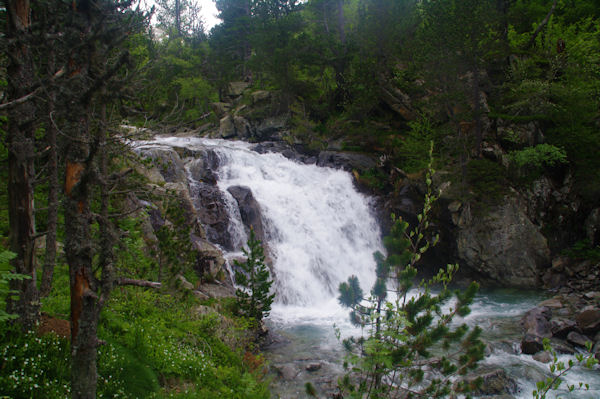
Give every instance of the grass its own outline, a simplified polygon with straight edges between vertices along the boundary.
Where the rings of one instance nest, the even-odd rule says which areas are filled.
[[[98,349],[98,397],[143,398],[266,398],[270,396],[263,363],[257,368],[257,357],[248,355],[252,342],[247,332],[247,320],[234,316],[229,300],[211,300],[203,303],[193,296],[174,291],[170,292],[129,287],[116,289],[102,313],[98,331],[99,338],[107,343]],[[0,324],[0,397],[8,396],[13,399],[40,397],[51,399],[68,397],[70,386],[70,345],[67,339],[61,338],[52,333],[41,336],[32,331],[22,335],[19,326]],[[42,301],[42,310],[55,317],[66,318],[69,311],[68,268],[62,264],[56,268],[54,288],[49,297]],[[216,309],[224,309],[228,315],[220,314]]]

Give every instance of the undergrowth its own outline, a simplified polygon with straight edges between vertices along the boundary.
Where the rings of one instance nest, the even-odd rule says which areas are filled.
[[[98,350],[98,397],[141,398],[269,398],[263,358],[251,354],[251,340],[247,332],[248,322],[230,312],[225,316],[214,309],[228,309],[230,300],[213,300],[203,303],[194,297],[174,291],[170,292],[127,287],[115,289],[108,305],[103,310],[99,327],[99,338],[105,342]],[[2,323],[0,327],[0,398],[64,398],[70,396],[70,345],[68,340],[51,333],[40,336],[35,332],[22,333],[19,326]],[[68,269],[63,265],[56,268],[54,288],[50,296],[42,301],[42,310],[49,315],[65,319],[69,312]]]

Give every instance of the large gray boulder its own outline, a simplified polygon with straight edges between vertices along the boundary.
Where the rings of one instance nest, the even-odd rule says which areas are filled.
[[[184,165],[178,153],[174,149],[169,147],[156,146],[154,147],[142,147],[136,150],[141,157],[150,159],[153,161],[153,165],[157,168],[166,182],[171,183],[187,183],[187,177]]]
[[[250,188],[243,186],[232,186],[227,189],[229,192],[237,202],[241,217],[241,218],[248,233],[251,227],[254,231],[258,239],[265,242],[265,239],[260,206],[254,197]]]
[[[317,165],[350,171],[354,169],[361,171],[365,171],[377,167],[377,161],[371,157],[361,154],[347,152],[325,151],[321,151],[318,156]]]
[[[524,287],[529,287],[537,286],[539,273],[550,263],[550,251],[546,240],[537,227],[527,218],[524,207],[516,197],[506,196],[503,204],[492,206],[488,209],[472,211],[470,207],[463,207],[458,222],[457,246],[459,257],[466,266],[503,286]]]
[[[216,185],[200,182],[193,189],[193,198],[194,204],[198,218],[205,229],[207,238],[212,242],[217,244],[228,250],[232,250],[233,246],[230,235],[228,231],[229,221],[226,205],[222,194]]]

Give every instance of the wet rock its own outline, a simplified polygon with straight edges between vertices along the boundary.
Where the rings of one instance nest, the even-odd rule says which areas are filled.
[[[216,185],[217,181],[217,176],[216,172],[219,166],[219,159],[217,154],[212,150],[205,150],[196,155],[195,159],[189,161],[187,165],[192,179],[201,182]]]
[[[296,377],[300,372],[297,367],[293,364],[288,363],[286,364],[274,366],[275,369],[280,378],[281,378],[286,381],[291,381],[295,379]]]
[[[551,327],[549,320],[552,314],[551,310],[548,307],[543,306],[534,308],[526,313],[521,320],[521,324],[526,333],[532,335],[543,338],[549,338],[552,336]]]
[[[537,353],[543,350],[543,339],[539,336],[531,334],[525,334],[521,342],[521,349],[522,353],[526,354],[530,354],[532,355]]]
[[[577,324],[574,320],[563,318],[553,318],[550,323],[551,325],[551,329],[553,336],[560,338],[565,339],[570,332],[574,331],[579,330]]]
[[[243,186],[232,186],[227,189],[236,201],[237,202],[241,217],[247,232],[252,228],[257,236],[258,239],[264,242],[265,240],[260,206],[254,197],[249,187]]]
[[[586,346],[586,342],[592,341],[587,337],[574,331],[571,331],[567,336],[567,342],[577,346],[584,347]]]
[[[577,324],[583,333],[589,335],[594,335],[600,331],[600,309],[596,308],[589,308],[581,312],[576,316],[576,320]]]
[[[242,139],[249,139],[252,135],[252,129],[250,124],[244,117],[238,116],[234,116],[233,121],[236,136]]]
[[[207,238],[212,242],[217,244],[228,250],[233,250],[232,245],[231,238],[228,231],[229,221],[228,214],[223,196],[218,187],[210,184],[202,183],[198,183],[194,190],[194,205],[199,219],[205,229]]]
[[[482,368],[477,370],[473,379],[481,377],[483,380],[482,387],[472,393],[477,395],[495,395],[512,394],[517,392],[518,386],[515,380],[508,376],[504,370],[499,368]]]
[[[355,169],[359,171],[364,171],[377,167],[377,162],[372,158],[362,154],[357,154],[345,152],[323,151],[318,154],[317,166],[323,166],[346,170],[347,171],[351,171]]]
[[[313,372],[318,370],[321,369],[322,365],[321,363],[311,363],[306,366],[306,370],[310,372]]]
[[[552,360],[552,355],[547,351],[541,351],[543,352],[536,353],[533,357],[533,359],[539,362],[544,363],[550,363]]]
[[[541,302],[538,305],[538,307],[545,307],[549,308],[554,309],[562,308],[564,306],[561,299],[557,297],[554,297]]]
[[[551,344],[552,349],[557,353],[562,354],[567,354],[571,355],[575,354],[575,351],[573,347],[568,343],[564,341],[560,340],[552,339]]]

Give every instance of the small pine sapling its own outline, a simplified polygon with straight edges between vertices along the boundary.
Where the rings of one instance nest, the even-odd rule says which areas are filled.
[[[256,237],[253,229],[251,229],[249,238],[247,242],[247,248],[242,249],[246,258],[245,262],[234,261],[235,265],[238,269],[235,274],[235,283],[242,287],[236,290],[237,303],[242,314],[252,319],[258,328],[263,318],[268,316],[271,309],[271,305],[276,294],[270,294],[270,289],[273,282],[270,277],[269,270],[265,263],[265,257],[263,248],[260,241]]]
[[[339,286],[339,303],[351,309],[351,321],[362,328],[366,335],[348,338],[343,341],[347,354],[344,366],[348,373],[338,382],[342,397],[361,398],[405,398],[416,397],[439,398],[465,393],[477,387],[482,381],[464,378],[468,371],[472,370],[483,357],[484,345],[480,339],[481,330],[477,328],[470,331],[466,325],[454,326],[452,322],[455,316],[466,316],[479,286],[474,282],[464,291],[452,291],[448,286],[459,266],[449,265],[428,281],[422,281],[414,292],[414,281],[417,275],[417,263],[428,249],[437,243],[439,237],[427,238],[426,231],[430,226],[429,215],[437,196],[432,193],[432,178],[433,172],[431,150],[426,180],[427,189],[423,211],[417,216],[418,224],[411,230],[406,222],[392,215],[394,223],[389,236],[383,240],[388,254],[375,253],[376,266],[376,280],[369,297],[365,298],[357,277],[353,276]],[[432,286],[439,287],[439,292],[432,293]]]

